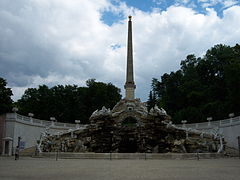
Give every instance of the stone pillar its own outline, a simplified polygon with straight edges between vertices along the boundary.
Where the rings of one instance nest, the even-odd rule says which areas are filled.
[[[127,65],[126,80],[125,87],[124,85],[125,91],[125,98],[128,99],[134,99],[135,97],[135,90],[136,86],[134,82],[133,65],[133,53],[132,36],[132,25],[131,16],[129,16],[128,27],[128,36],[127,53]]]
[[[2,155],[5,155],[5,141],[3,141],[2,148]]]

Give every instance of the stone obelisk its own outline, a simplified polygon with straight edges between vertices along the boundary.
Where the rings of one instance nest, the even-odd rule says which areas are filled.
[[[127,51],[127,65],[126,80],[125,87],[124,85],[125,91],[125,99],[134,99],[135,97],[135,90],[136,86],[134,82],[133,65],[133,52],[132,35],[132,25],[131,16],[129,16],[128,27],[128,34]]]

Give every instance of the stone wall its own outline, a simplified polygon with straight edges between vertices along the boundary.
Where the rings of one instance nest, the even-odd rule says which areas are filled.
[[[5,130],[6,128],[5,125],[6,127],[5,120],[6,119],[5,115],[1,115],[3,116],[0,116],[0,154],[2,154],[3,150],[3,139],[5,136]]]
[[[120,153],[165,153],[172,152],[176,153],[217,152],[223,152],[225,143],[221,136],[217,133],[204,133],[201,131],[178,127],[172,124],[171,120],[164,109],[160,109],[156,106],[147,113],[146,106],[137,99],[133,100],[129,100],[123,99],[111,110],[104,107],[100,110],[95,111],[90,118],[91,123],[86,129],[70,131],[61,135],[47,136],[46,137],[42,144],[42,150],[45,152],[52,152],[56,151],[65,152],[84,152],[107,153],[111,152]]]
[[[64,132],[70,129],[76,129],[76,125],[74,124],[62,123],[36,119],[24,116],[14,113],[7,113],[6,115],[2,116],[1,121],[1,125],[4,121],[5,125],[5,131],[2,136],[4,137],[2,138],[9,137],[13,139],[13,143],[12,148],[16,147],[18,143],[18,137],[21,137],[20,145],[22,149],[24,148],[28,148],[36,145],[37,140],[39,140],[42,133],[47,131],[48,133],[53,134]],[[2,147],[1,150],[2,152]]]
[[[207,132],[215,132],[217,131],[222,134],[227,144],[227,146],[236,148],[237,150],[238,148],[238,141],[237,137],[240,136],[240,116],[236,117],[227,119],[209,122],[200,123],[186,124],[185,127],[187,128],[201,130]],[[177,125],[178,127],[182,127],[184,125]]]

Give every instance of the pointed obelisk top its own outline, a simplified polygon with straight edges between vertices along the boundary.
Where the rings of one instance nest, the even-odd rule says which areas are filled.
[[[132,16],[128,16],[129,19],[128,24],[128,33],[127,56],[127,65],[126,80],[125,87],[124,85],[125,91],[125,98],[128,99],[134,99],[135,97],[135,90],[136,86],[134,82],[133,65],[133,52],[132,35],[132,20],[131,22]]]

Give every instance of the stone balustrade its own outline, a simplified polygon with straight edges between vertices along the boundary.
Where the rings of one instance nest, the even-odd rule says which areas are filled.
[[[54,129],[64,129],[62,130],[73,129],[80,128],[80,129],[85,127],[85,125],[80,125],[68,123],[64,123],[51,121],[37,119],[30,117],[25,116],[15,113],[7,113],[6,120],[9,121],[14,121],[25,124],[35,126],[44,127],[48,127]]]
[[[39,140],[41,133],[47,130],[48,128],[48,132],[52,134],[59,134],[69,131],[69,130],[82,129],[86,128],[87,125],[75,124],[57,122],[44,120],[36,119],[32,117],[23,116],[19,114],[15,113],[7,113],[6,116],[6,126],[5,124],[6,129],[2,132],[5,132],[3,137],[12,139],[12,144],[10,148],[15,147],[18,142],[18,137],[22,137],[21,141],[25,142],[25,148],[27,148],[35,145],[37,140]],[[185,127],[188,128],[206,131],[207,132],[212,131],[217,129],[221,133],[222,133],[226,141],[228,146],[238,148],[238,144],[237,137],[240,136],[240,116],[222,120],[190,124],[185,124]],[[177,127],[182,127],[182,124],[178,124]],[[1,150],[4,148],[2,145]]]
[[[56,135],[67,132],[70,130],[81,129],[79,130],[84,129],[87,125],[64,123],[51,121],[36,119],[32,117],[25,116],[15,113],[7,113],[6,115],[0,116],[2,117],[3,131],[2,137],[0,140],[0,154],[6,154],[10,155],[14,152],[14,148],[20,143],[20,149],[28,148],[36,145],[36,142],[41,139],[41,136],[45,133]]]
[[[199,129],[199,130],[206,129],[211,129],[216,127],[220,128],[227,127],[231,126],[240,125],[240,116],[239,116],[237,117],[236,117],[220,120],[208,122],[199,123],[185,124],[186,128]],[[178,124],[175,126],[182,127],[182,124]]]
[[[226,141],[228,146],[231,147],[233,147],[237,149],[239,145],[238,144],[238,138],[240,135],[240,116],[236,116],[238,117],[234,117],[226,119],[216,121],[212,121],[200,123],[184,124],[185,128],[197,129],[198,130],[205,132],[210,132],[214,133],[218,132],[218,133],[222,134],[222,135]],[[176,126],[180,127],[184,126],[182,124],[177,124]]]

